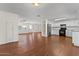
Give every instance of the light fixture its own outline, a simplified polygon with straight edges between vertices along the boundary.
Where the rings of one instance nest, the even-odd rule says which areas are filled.
[[[24,25],[21,27],[26,28],[28,27]]]
[[[66,18],[59,18],[57,19],[54,20],[57,21],[68,19]]]
[[[39,5],[39,3],[33,3],[34,6],[38,7]]]

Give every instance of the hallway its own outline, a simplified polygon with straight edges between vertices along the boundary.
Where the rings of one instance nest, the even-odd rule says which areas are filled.
[[[73,45],[71,42],[71,38],[67,37],[57,36],[54,35],[46,38],[42,37],[40,31],[39,33],[35,33],[23,34],[19,34],[19,40],[20,41],[6,44],[0,46],[0,55],[10,55],[14,56],[18,55],[23,56],[63,56],[68,55],[66,56],[76,55],[74,56],[79,55],[79,48],[74,46]]]

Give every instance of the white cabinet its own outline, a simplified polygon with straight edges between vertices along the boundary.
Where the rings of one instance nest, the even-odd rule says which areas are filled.
[[[66,30],[66,36],[72,37],[72,30]]]
[[[72,42],[75,46],[79,46],[79,31],[73,31],[72,34]]]
[[[54,35],[59,35],[59,32],[60,28],[52,28],[51,30],[51,34]],[[71,37],[72,35],[72,30],[68,30],[70,29],[66,30],[66,36],[67,36]]]
[[[59,29],[52,28],[54,29],[51,30],[51,34],[54,35],[59,35]]]
[[[17,17],[10,17],[12,18],[8,18],[10,19],[6,21],[7,23],[6,24],[6,28],[7,32],[6,30],[7,34],[7,38],[6,36],[7,42],[13,42],[18,40],[18,24],[17,26],[18,22],[16,18]]]
[[[18,22],[17,15],[11,13],[5,12],[0,11],[0,45],[3,44],[10,42],[13,42],[18,41],[18,25],[17,27]]]
[[[6,25],[5,27],[6,24],[4,19],[2,18],[4,17],[0,17],[0,44],[4,43],[6,40]]]

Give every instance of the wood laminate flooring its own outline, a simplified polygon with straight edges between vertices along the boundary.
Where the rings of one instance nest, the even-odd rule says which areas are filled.
[[[42,33],[31,33],[27,34],[19,34],[19,41],[17,42],[10,43],[2,45],[0,45],[0,55],[3,56],[79,56],[79,47],[75,47],[72,43],[72,38],[60,36],[53,35],[46,38],[42,37],[41,34]]]

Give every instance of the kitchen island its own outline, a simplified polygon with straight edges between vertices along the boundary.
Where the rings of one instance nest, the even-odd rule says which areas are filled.
[[[73,30],[72,33],[72,42],[74,45],[75,46],[79,46],[79,30]]]

